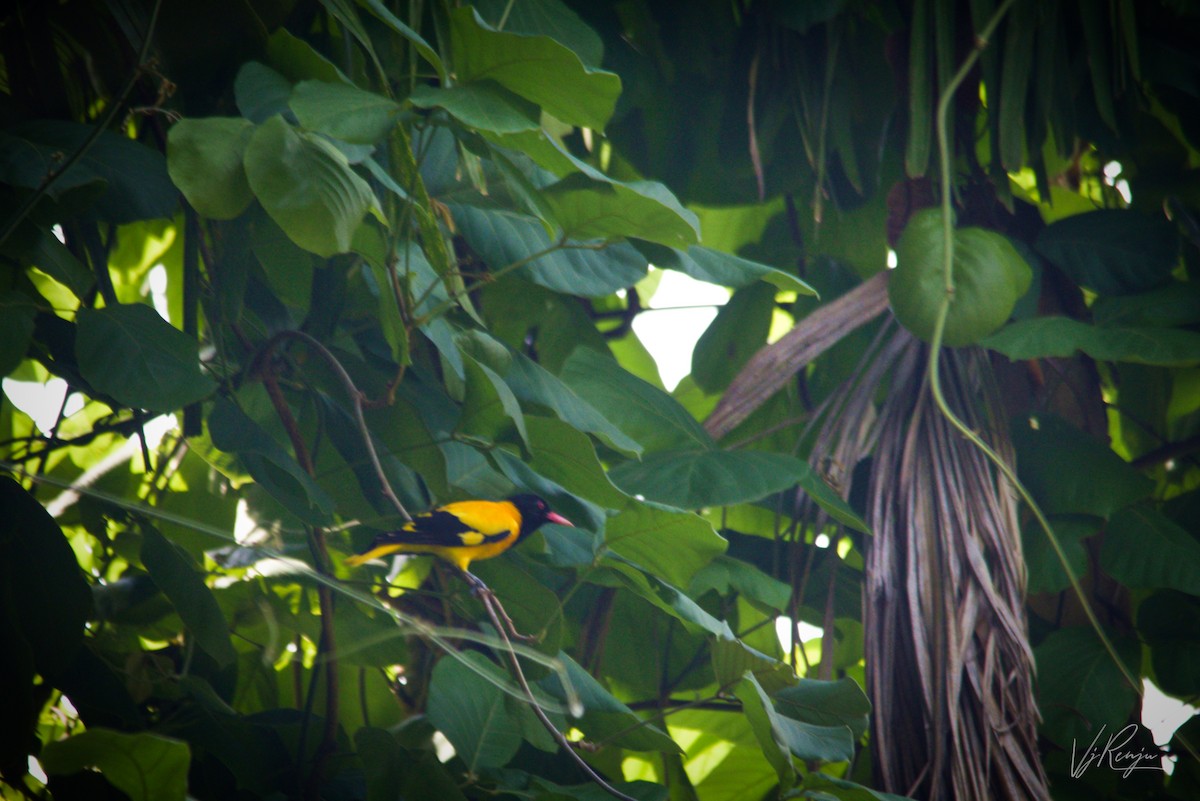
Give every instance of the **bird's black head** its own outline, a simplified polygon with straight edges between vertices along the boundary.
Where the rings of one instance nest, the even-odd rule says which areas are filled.
[[[517,508],[521,515],[522,521],[519,538],[523,538],[532,533],[544,523],[549,522],[573,527],[572,522],[552,511],[548,503],[539,496],[531,494],[518,494],[507,499]]]

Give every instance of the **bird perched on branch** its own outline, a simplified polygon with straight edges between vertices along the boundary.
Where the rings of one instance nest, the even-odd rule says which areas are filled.
[[[494,557],[516,544],[547,522],[573,527],[572,522],[552,511],[545,500],[533,494],[519,494],[502,501],[471,500],[451,503],[417,515],[401,528],[379,534],[365,552],[345,559],[347,565],[357,566],[373,559],[391,554],[433,554],[458,567],[475,587],[483,589],[483,583],[468,571],[471,561]]]

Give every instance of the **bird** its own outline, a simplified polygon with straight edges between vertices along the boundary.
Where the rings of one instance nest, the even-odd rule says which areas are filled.
[[[379,534],[364,552],[345,558],[346,565],[357,566],[388,554],[431,554],[451,563],[478,589],[486,589],[482,582],[468,571],[471,562],[499,555],[548,522],[574,527],[568,519],[552,511],[545,500],[534,494],[518,494],[501,501],[471,500],[450,503],[419,514],[399,528]]]

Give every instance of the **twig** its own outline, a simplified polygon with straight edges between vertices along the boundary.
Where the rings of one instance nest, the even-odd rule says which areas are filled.
[[[377,477],[380,481],[382,494],[389,500],[405,520],[412,521],[411,516],[394,492],[380,461],[364,416],[364,407],[367,402],[365,395],[359,390],[339,360],[319,341],[307,333],[296,330],[285,330],[276,334],[264,345],[257,359],[258,364],[264,363],[276,346],[285,339],[292,339],[304,342],[322,357],[338,377],[353,403],[355,420]]]
[[[509,631],[501,623],[495,607],[503,608],[499,601],[490,592],[479,594],[493,625],[506,646],[505,651],[510,661],[513,672],[535,715],[563,750],[588,776],[594,782],[612,796],[623,801],[637,801],[613,787],[577,754],[573,746],[551,721],[539,704],[534,696],[522,669],[509,637]],[[517,635],[514,629],[511,634]]]

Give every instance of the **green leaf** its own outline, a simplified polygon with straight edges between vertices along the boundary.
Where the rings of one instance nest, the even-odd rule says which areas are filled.
[[[1050,542],[1041,526],[1031,521],[1022,528],[1023,551],[1027,568],[1027,588],[1030,593],[1045,592],[1059,592],[1069,587],[1070,583]],[[1088,567],[1087,551],[1082,541],[1098,531],[1103,521],[1099,518],[1084,516],[1066,516],[1056,515],[1051,518],[1052,529],[1076,577],[1084,576]]]
[[[782,454],[753,451],[711,451],[660,452],[649,455],[640,462],[628,462],[612,468],[609,474],[613,481],[626,492],[682,509],[699,509],[712,506],[725,506],[755,501],[798,484],[823,508],[839,521],[859,531],[870,533],[866,523],[802,460]]]
[[[521,441],[528,444],[524,418],[518,402],[508,385],[492,370],[464,353],[463,361],[466,375],[466,391],[463,412],[456,430],[461,435],[488,444],[507,439],[514,430]]]
[[[1188,366],[1200,363],[1200,334],[1187,330],[1153,327],[1099,327],[1064,317],[1040,317],[1012,323],[983,340],[980,344],[1003,354],[1013,361],[1050,357],[1069,358],[1078,350],[1100,361],[1125,362],[1163,366]]]
[[[92,595],[70,545],[59,526],[38,501],[8,476],[0,476],[0,507],[5,511],[0,517],[0,548],[5,556],[0,561],[0,619],[12,620],[31,651],[33,667],[48,678],[57,677],[70,665],[83,640],[85,624],[92,611]]]
[[[368,211],[378,211],[378,202],[368,184],[351,169],[345,156],[321,138],[311,134],[299,134],[279,116],[275,116],[259,127],[250,139],[245,156],[245,166],[251,188],[270,216],[300,246],[323,257],[350,251],[353,235]]]
[[[583,717],[574,723],[591,741],[602,741],[617,747],[638,751],[655,751],[671,753],[682,753],[680,746],[658,727],[641,719],[627,706],[615,697],[566,653],[560,652],[557,656],[563,663],[572,686],[584,708]],[[557,673],[552,673],[539,682],[542,689],[565,704],[568,699],[562,687],[561,679]]]
[[[1037,251],[1065,272],[1075,282],[1102,295],[1119,295],[1135,293],[1157,286],[1168,279],[1179,257],[1179,242],[1175,227],[1160,216],[1153,217],[1127,210],[1108,210],[1090,212],[1061,219],[1042,230],[1035,244]]]
[[[187,743],[148,732],[130,734],[90,726],[86,731],[47,745],[38,758],[49,775],[67,775],[91,768],[97,769],[111,785],[124,793],[133,801],[184,801],[187,797],[190,751]]]
[[[604,47],[601,37],[571,9],[560,0],[526,0],[520,3],[509,3],[505,0],[484,0],[473,4],[484,18],[495,27],[504,19],[503,30],[513,33],[549,36],[570,49],[588,66],[599,67],[603,59]]]
[[[678,587],[686,587],[698,571],[727,549],[727,541],[716,532],[708,522],[696,515],[642,503],[632,503],[607,521],[605,529],[605,544],[615,552]]]
[[[355,750],[362,762],[366,780],[366,801],[396,801],[397,789],[401,784],[404,771],[404,753],[395,737],[387,730],[365,726],[354,732],[354,742]]]
[[[782,717],[776,713],[769,698],[752,674],[747,672],[742,680],[734,689],[734,693],[742,703],[743,711],[764,754],[776,772],[781,788],[786,790],[796,783],[796,771],[792,761],[790,748]]]
[[[783,291],[794,291],[800,294],[814,296],[818,294],[814,288],[794,275],[764,264],[700,245],[692,245],[685,250],[673,249],[647,242],[634,243],[656,267],[680,271],[696,279],[736,289],[751,285],[758,281],[763,281]]]
[[[152,526],[144,525],[141,529],[143,540],[141,550],[142,562],[157,586],[170,599],[178,614],[195,638],[196,643],[223,668],[235,663],[237,656],[230,639],[229,626],[211,591],[198,572],[192,558],[168,540]]]
[[[123,304],[98,309],[81,308],[77,314],[77,332],[75,348],[81,374],[97,390],[130,407],[165,412],[193,403],[209,395],[215,387],[214,382],[201,372],[197,341],[168,324],[151,306],[140,304]]]
[[[1048,514],[1078,514],[1108,517],[1115,511],[1150,495],[1154,483],[1128,464],[1102,443],[1058,418],[1048,415],[1038,415],[1012,423],[1012,436],[1020,478]]]
[[[476,670],[466,666],[458,659],[442,658],[435,667],[430,680],[427,713],[430,720],[454,746],[458,757],[463,760],[469,772],[476,773],[481,769],[502,767],[515,755],[522,741],[519,721],[506,709],[504,692],[493,682],[481,676],[477,670],[493,676],[494,681],[507,682],[507,677],[499,668],[480,653],[467,651],[461,657],[474,663]]]
[[[34,320],[37,312],[33,301],[26,295],[20,292],[4,290],[0,292],[0,376],[7,376],[23,361],[34,331]]]
[[[1032,270],[1008,240],[999,234],[978,227],[954,230],[954,262],[952,267],[955,289],[945,325],[944,344],[954,347],[972,344],[1000,327],[1010,316],[1017,300],[1026,292],[1032,279]],[[945,249],[940,209],[927,209],[911,217],[897,246],[897,264],[888,284],[889,299],[898,320],[917,336],[927,341],[932,339],[939,310],[945,296],[943,265]]]
[[[451,46],[455,57],[454,63],[460,84],[483,80],[491,80],[536,103],[556,118],[570,124],[602,130],[611,116],[621,89],[621,79],[613,73],[586,67],[575,52],[547,36],[532,36],[498,31],[483,21],[475,9],[467,7],[453,10],[450,15]]]
[[[503,134],[540,128],[539,111],[536,105],[490,81],[480,81],[446,88],[438,88],[422,84],[415,88],[409,97],[410,102],[420,108],[440,107],[470,127]]]
[[[790,718],[824,727],[844,726],[848,728],[856,739],[866,731],[869,715],[872,709],[871,703],[856,681],[848,676],[835,681],[825,681],[803,678],[799,679],[799,683],[776,692],[773,696],[776,710]]]
[[[236,453],[257,484],[290,511],[306,522],[320,524],[327,522],[334,509],[334,502],[270,435],[231,401],[222,397],[217,400],[208,419],[208,428],[214,446],[228,453]]]
[[[1189,593],[1167,590],[1154,593],[1138,606],[1138,631],[1150,647],[1155,683],[1169,694],[1189,698],[1200,692],[1200,599]]]
[[[767,574],[752,564],[727,555],[719,555],[694,576],[688,590],[693,597],[699,597],[711,589],[724,596],[736,592],[749,600],[754,601],[776,611],[784,611],[791,596],[791,586]]]
[[[725,305],[721,307],[713,321],[696,343],[692,357],[692,378],[701,389],[709,393],[718,393],[724,390],[754,353],[766,344],[775,305],[776,287],[762,282],[757,282],[737,291]]]
[[[575,349],[563,366],[560,376],[565,383],[629,436],[643,446],[647,452],[669,449],[707,449],[715,447],[707,432],[677,401],[661,390],[627,372],[616,361],[587,348],[581,347]]]
[[[612,181],[598,181],[581,174],[572,174],[543,189],[543,197],[566,238],[582,240],[609,240],[634,237],[673,247],[688,247],[699,240],[699,224],[695,214],[683,207],[671,192],[659,183],[647,181],[623,183]]]
[[[700,607],[696,602],[662,579],[644,569],[621,558],[610,554],[605,560],[604,565],[586,573],[587,581],[603,586],[624,588],[683,623],[690,631],[728,638],[733,636],[727,623],[717,619]]]
[[[214,219],[232,219],[244,211],[253,198],[246,175],[243,159],[248,140],[255,126],[247,120],[240,118],[209,117],[200,119],[183,119],[171,127],[168,136],[168,171],[172,180],[200,215]]]
[[[759,651],[738,639],[727,637],[719,637],[711,644],[713,672],[720,687],[729,687],[741,680],[743,675],[750,671],[766,692],[771,693],[795,683],[797,679],[793,668],[780,660]]]
[[[1125,681],[1119,669],[1092,629],[1087,627],[1071,627],[1052,632],[1034,651],[1038,669],[1037,700],[1043,719],[1041,732],[1055,743],[1068,749],[1074,741],[1077,748],[1086,748],[1102,730],[1101,743],[1124,726],[1135,706],[1138,694]],[[1134,676],[1139,675],[1141,662],[1138,642],[1126,638],[1115,640],[1118,655]]]
[[[1123,509],[1113,514],[1106,527],[1100,555],[1101,568],[1125,586],[1137,589],[1172,589],[1194,593],[1200,586],[1200,541],[1148,503],[1141,503]]]
[[[316,80],[328,82],[341,82],[352,86],[350,79],[331,61],[321,54],[308,43],[289,32],[286,28],[280,27],[267,40],[267,54],[270,65],[285,77],[290,84],[305,80]]]
[[[383,139],[395,124],[400,112],[400,105],[384,96],[338,82],[308,80],[297,83],[291,93],[289,106],[302,126],[351,143],[374,144]]]
[[[256,61],[251,61],[244,64],[239,71],[234,83],[234,94],[237,108],[247,120],[257,125],[265,122],[274,116],[287,113],[293,84],[283,75],[274,69]]]
[[[464,239],[484,260],[493,272],[519,262],[523,263],[518,272],[528,280],[560,293],[599,297],[633,285],[646,275],[647,261],[631,247],[623,243],[610,245],[602,249],[555,248],[543,225],[535,218],[515,212],[465,204],[447,204]]]
[[[514,359],[504,378],[517,398],[523,402],[539,404],[552,411],[561,420],[579,430],[593,435],[607,446],[630,456],[639,456],[642,451],[642,447],[601,414],[560,379],[537,363],[522,354],[513,353]]]

